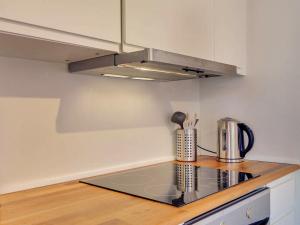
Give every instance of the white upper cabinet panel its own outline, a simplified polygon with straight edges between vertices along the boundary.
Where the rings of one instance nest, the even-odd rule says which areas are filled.
[[[88,51],[89,57],[116,52],[119,52],[121,42],[123,42],[123,51],[134,51],[140,48],[154,48],[234,65],[239,66],[239,73],[246,74],[247,57],[247,0],[147,0],[62,0],[0,0],[0,34],[7,33],[49,41],[103,50],[99,52]],[[13,49],[15,44],[11,44],[7,49]],[[95,53],[90,56],[90,52]]]
[[[155,48],[172,52],[208,59],[213,59],[213,29],[212,0],[154,0],[142,1],[144,0],[124,0],[123,6],[124,28],[123,26],[124,44],[150,48]]]
[[[216,61],[234,65],[239,66],[239,74],[246,74],[247,70],[246,66],[247,64],[247,0],[213,0],[214,2],[214,44],[214,53]]]
[[[0,18],[6,19],[19,22],[62,31],[80,35],[109,41],[119,43],[121,42],[121,16],[120,12],[121,8],[120,0],[59,0],[28,0],[24,1],[20,0],[0,0]]]

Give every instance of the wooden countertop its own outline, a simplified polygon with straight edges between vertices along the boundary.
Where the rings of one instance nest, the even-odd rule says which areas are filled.
[[[59,184],[3,195],[0,196],[0,224],[3,225],[142,225],[176,225],[182,223],[210,210],[250,192],[294,171],[298,170],[300,166],[296,165],[264,162],[260,161],[247,161],[237,164],[228,164],[217,162],[214,157],[201,156],[195,164],[199,166],[216,168],[230,170],[235,170],[260,174],[261,176],[252,180],[248,181],[179,208],[156,202],[108,190],[80,183],[76,181]]]

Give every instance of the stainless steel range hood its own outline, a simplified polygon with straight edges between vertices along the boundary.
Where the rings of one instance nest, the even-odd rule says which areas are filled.
[[[228,75],[232,76],[237,75],[237,67],[235,66],[216,62],[197,58],[173,53],[155,49],[145,49],[140,51],[129,53],[124,53],[104,56],[70,63],[69,66],[69,71],[101,76],[107,74],[111,74],[117,77],[139,79],[165,81],[185,80],[188,79],[212,77],[219,76]]]

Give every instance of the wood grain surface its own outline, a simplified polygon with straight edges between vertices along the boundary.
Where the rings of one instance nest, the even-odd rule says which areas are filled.
[[[195,164],[199,166],[255,173],[261,174],[261,176],[207,197],[179,208],[156,202],[88,185],[75,181],[54,185],[3,195],[0,196],[0,224],[3,225],[161,225],[176,225],[182,223],[210,210],[263,186],[270,182],[299,169],[299,165],[273,163],[258,161],[246,161],[242,163],[230,164],[217,162],[214,157],[201,156]]]

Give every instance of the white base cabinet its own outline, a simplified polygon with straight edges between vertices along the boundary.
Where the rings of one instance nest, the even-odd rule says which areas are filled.
[[[295,217],[296,223],[297,221],[299,225],[300,223],[300,172],[297,172],[296,175],[296,198],[295,213]]]
[[[292,211],[286,215],[278,220],[279,221],[276,221],[270,224],[273,225],[273,224],[276,225],[297,225],[300,223],[296,223],[295,219],[295,215],[294,211]]]
[[[300,223],[296,217],[296,211],[298,210],[299,204],[296,199],[296,196],[299,195],[299,186],[298,188],[296,180],[298,175],[299,177],[299,172],[295,172],[277,180],[267,185],[270,188],[271,206],[270,225],[299,225]]]

